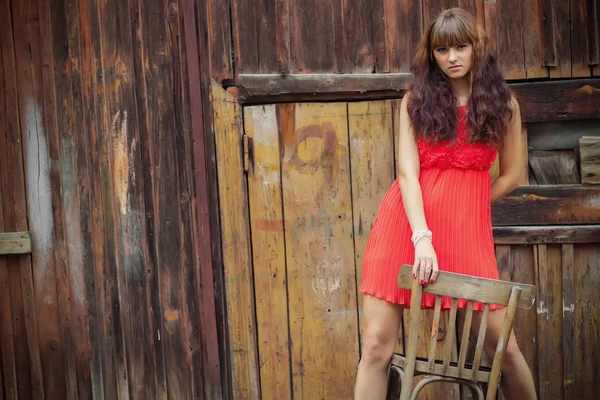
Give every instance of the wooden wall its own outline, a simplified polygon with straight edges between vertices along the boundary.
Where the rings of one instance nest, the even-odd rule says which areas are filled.
[[[208,0],[207,5],[207,22],[212,76],[216,81],[237,79],[239,74],[298,73],[370,73],[409,72],[410,64],[424,27],[441,9],[456,6],[463,7],[475,15],[491,37],[493,46],[507,78],[512,79],[554,78],[598,76],[600,7],[598,0],[401,0],[308,1],[284,0],[267,2],[256,0],[231,0],[231,19],[227,3],[220,0]]]
[[[213,82],[213,100],[220,190],[224,272],[226,291],[233,398],[324,398],[349,399],[360,353],[361,311],[362,295],[356,292],[361,280],[362,254],[380,203],[395,176],[399,100],[357,102],[277,104],[240,107],[232,96]],[[532,370],[541,399],[592,399],[599,388],[595,366],[600,358],[598,337],[595,331],[599,316],[600,226],[600,186],[596,186],[600,119],[565,122],[538,122],[523,125],[525,159],[520,188],[491,207],[500,277],[537,286],[536,307],[517,313],[516,337]],[[423,398],[458,399],[464,395],[453,385],[430,386]],[[424,322],[419,352],[426,357],[430,328]],[[439,340],[457,340],[444,330]],[[587,100],[596,102],[599,96],[592,91]],[[403,352],[402,331],[397,351]],[[497,175],[497,164],[491,171],[493,177]],[[536,119],[530,115],[524,115],[524,120]]]
[[[203,128],[195,6],[193,1],[0,0],[0,232],[31,231],[33,254],[0,256],[0,399],[186,399],[221,398],[221,389],[214,303]]]

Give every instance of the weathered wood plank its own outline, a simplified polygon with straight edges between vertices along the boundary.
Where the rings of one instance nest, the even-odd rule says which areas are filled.
[[[245,133],[252,140],[253,158],[248,177],[248,189],[253,261],[256,304],[257,334],[260,339],[258,346],[261,386],[261,399],[278,399],[291,398],[291,378],[287,285],[287,273],[285,251],[285,239],[283,229],[283,216],[278,115],[286,115],[285,109],[292,105],[285,105],[280,109],[274,105],[249,107],[244,110]]]
[[[497,226],[493,227],[494,240],[497,245],[506,244],[539,244],[562,243],[597,243],[600,239],[600,226],[594,225],[556,225],[552,226]]]
[[[491,53],[497,60],[499,56],[498,49],[498,41],[497,18],[497,6],[496,2],[486,1],[484,4],[484,17],[485,29],[489,39],[489,45]]]
[[[504,198],[492,204],[492,221],[494,226],[566,224],[592,224],[600,222],[600,209],[596,205],[600,200],[600,187],[595,186],[569,185],[556,186],[550,185],[542,186],[521,186]]]
[[[339,368],[331,375],[331,365],[356,365],[359,353],[355,271],[354,263],[350,169],[346,102],[323,104],[304,104],[286,108],[281,116],[283,141],[282,178],[289,302],[293,392],[295,398],[326,398],[349,399],[353,397],[353,386],[348,384],[355,379],[355,368]]]
[[[580,138],[579,146],[581,173],[581,181],[585,184],[600,184],[600,137],[593,137],[585,136]]]
[[[519,100],[524,122],[553,121],[576,119],[593,119],[600,115],[600,81],[593,79],[578,79],[574,80],[522,83],[509,85],[515,93]]]
[[[27,216],[26,184],[24,167],[25,161],[23,142],[30,118],[24,119],[20,111],[25,102],[35,98],[32,92],[33,80],[30,64],[23,68],[23,60],[30,61],[28,48],[24,40],[28,36],[27,31],[30,16],[24,4],[11,4],[5,0],[0,7],[0,24],[6,25],[0,34],[1,45],[4,68],[4,86],[6,121],[6,152],[8,173],[2,187],[4,204],[4,231],[17,232],[29,231]],[[38,324],[35,304],[33,272],[30,255],[8,257],[7,265],[11,297],[11,313],[13,320],[13,330],[15,349],[15,363],[19,398],[29,398],[44,399],[43,377],[38,338]]]
[[[394,146],[392,112],[392,101],[381,101],[379,102],[360,102],[348,104],[348,115],[350,150],[350,162],[352,182],[352,195],[355,263],[356,267],[357,287],[360,286],[362,274],[362,259],[365,247],[382,199],[394,180]],[[358,298],[359,320],[361,331],[363,327],[360,314],[362,310],[363,296],[357,293]]]
[[[215,80],[220,81],[233,78],[233,69],[231,57],[232,53],[231,45],[232,41],[231,34],[232,32],[230,24],[229,11],[229,3],[219,0],[208,0],[205,4],[208,21],[207,27],[209,37],[210,65],[210,76]]]
[[[591,120],[544,122],[528,124],[529,140],[528,146],[531,151],[538,151],[573,150],[580,147],[579,139],[583,136],[600,137],[600,119],[589,119]]]
[[[13,316],[11,310],[11,298],[7,257],[0,256],[0,351],[3,381],[3,389],[7,399],[18,399],[17,378],[15,364],[15,344],[13,340]],[[9,154],[8,142],[9,130],[12,129],[13,119],[8,116],[6,105],[6,94],[10,93],[6,88],[5,67],[5,58],[9,63],[11,59],[5,56],[4,43],[0,39],[0,160],[0,214],[0,232],[6,229],[4,221],[4,210],[13,206],[9,203],[8,194],[4,188],[8,187],[9,177]],[[5,38],[10,31],[10,24],[0,23],[0,38]],[[5,7],[6,3],[0,1],[0,18],[11,15]]]
[[[496,9],[497,25],[496,29],[497,35],[497,40],[498,60],[506,79],[525,79],[526,75],[524,54],[523,31],[522,0],[505,0],[496,3],[497,11]]]
[[[290,72],[295,73],[314,73],[337,72],[335,42],[334,34],[336,27],[332,22],[333,8],[333,3],[316,0],[289,0],[290,20],[289,28],[290,32],[290,51],[291,55],[290,64]],[[246,74],[254,71],[239,71]]]
[[[555,4],[554,0],[539,0],[539,11],[541,18],[541,36],[543,53],[543,65],[547,67],[557,67],[557,51],[554,32],[555,28],[555,14],[554,10]]]
[[[384,21],[380,21],[385,29],[386,36],[384,44],[385,48],[378,51],[379,55],[385,53],[384,59],[388,62],[387,68],[380,72],[405,73],[410,72],[410,67],[423,31],[422,0],[403,1],[399,2],[395,0],[378,0],[383,2]],[[425,27],[429,23],[425,18]]]
[[[594,23],[591,19],[586,17],[586,0],[571,0],[569,5],[570,18],[569,16],[570,41],[571,73],[571,77],[589,77],[591,73],[589,60],[592,58],[592,51],[593,41],[598,39],[591,37],[587,38],[587,33],[588,25]]]
[[[233,0],[231,3],[231,12],[232,28],[234,52],[233,51],[234,61],[234,76],[247,73],[260,73],[257,30],[256,24],[258,19],[257,12],[257,1],[251,1]]]
[[[537,296],[537,337],[538,359],[539,385],[538,390],[541,399],[550,400],[550,351],[556,351],[556,349],[550,347],[550,342],[549,311],[552,294],[549,290],[547,245],[541,244],[534,246],[534,261],[536,278]]]
[[[373,34],[373,48],[375,65],[374,72],[377,73],[383,73],[390,72],[390,65],[388,51],[388,29],[386,17],[386,11],[387,9],[385,0],[373,0],[371,10]]]
[[[371,73],[375,65],[373,48],[373,30],[371,14],[372,0],[356,0],[348,3],[342,1],[333,3],[333,23],[335,27],[334,36],[335,42],[336,72],[341,73]]]
[[[600,338],[598,334],[598,327],[600,323],[600,298],[598,291],[600,284],[600,252],[598,244],[576,245],[574,249],[575,291],[575,375],[574,390],[575,398],[580,399],[595,398],[600,391],[600,381],[598,377],[596,366],[600,356]]]
[[[199,262],[197,296],[201,305],[200,314],[200,337],[202,348],[205,399],[230,398],[229,351],[227,336],[227,323],[225,313],[225,305],[223,268],[216,268],[213,272],[213,265],[222,265],[220,233],[215,146],[215,137],[212,133],[212,107],[209,101],[211,90],[208,59],[199,55],[209,53],[208,32],[196,28],[207,25],[206,8],[197,7],[197,21],[195,16],[196,4],[194,0],[179,0],[183,11],[185,44],[188,64],[188,81],[191,117],[194,182],[197,226],[195,230],[197,237],[196,243]]]
[[[535,178],[537,185],[548,185],[577,184],[582,183],[581,180],[576,156],[574,151],[563,150],[561,151],[531,151],[529,154],[529,165]]]
[[[598,65],[600,62],[600,5],[597,0],[586,0],[585,5],[585,19],[587,30],[586,35],[588,48],[583,50],[589,52],[589,57],[588,61],[590,65],[594,66],[593,71],[594,76],[600,76],[600,66]]]
[[[567,78],[571,77],[571,41],[571,17],[569,8],[570,2],[558,0],[552,0],[553,26],[553,34],[555,45],[555,65],[550,68],[550,78]]]
[[[536,304],[528,310],[519,310],[516,314],[514,324],[514,332],[521,351],[524,357],[527,362],[536,383],[536,387],[538,387],[538,359],[537,342],[538,338],[537,323],[537,307],[540,301],[536,298]],[[509,281],[535,285],[536,281],[536,274],[534,262],[533,246],[512,245],[510,251],[510,276],[504,275]]]
[[[562,332],[563,360],[562,364],[563,370],[563,398],[566,400],[575,400],[576,379],[575,360],[575,334],[576,330],[575,323],[575,289],[576,285],[575,278],[575,271],[574,248],[574,244],[562,244],[562,275],[561,279],[562,285]]]
[[[523,37],[524,53],[526,75],[527,79],[544,78],[549,76],[548,70],[545,66],[543,56],[542,23],[541,19],[540,4],[539,0],[521,0],[521,5],[523,17],[522,32]]]
[[[29,232],[22,232],[10,233],[0,232],[0,255],[15,254],[24,254],[31,253],[31,238]]]
[[[253,270],[250,252],[250,238],[246,190],[241,151],[242,119],[239,104],[217,84],[213,82],[212,93],[219,179],[222,241],[223,245],[223,260],[225,271],[230,346],[232,347],[231,358],[233,398],[259,398],[260,389],[255,318],[253,287]]]
[[[238,79],[241,100],[259,96],[275,96],[290,93],[333,93],[337,92],[360,93],[367,91],[399,91],[406,88],[412,74],[402,73],[397,74],[347,74],[343,75],[329,74],[298,74],[290,75],[268,74],[241,74]]]

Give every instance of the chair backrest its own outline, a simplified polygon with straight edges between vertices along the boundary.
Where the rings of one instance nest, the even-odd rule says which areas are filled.
[[[412,277],[412,265],[403,265],[400,270],[397,282],[399,287],[412,290],[410,314],[411,321],[408,331],[408,343],[406,351],[406,365],[403,378],[401,400],[409,399],[410,391],[403,388],[411,388],[416,359],[417,341],[420,323],[421,307],[412,305],[420,305],[423,292],[436,295],[434,310],[431,340],[428,354],[427,371],[433,374],[476,381],[480,374],[480,366],[490,304],[506,306],[506,314],[492,366],[488,381],[487,399],[495,398],[500,375],[500,368],[513,325],[516,308],[531,308],[535,299],[535,286],[525,284],[481,278],[440,271],[435,282],[424,287],[420,285],[419,280]],[[447,333],[451,335],[455,334],[455,325],[459,299],[468,300],[457,368],[450,366],[453,336],[445,342],[442,366],[435,363],[435,358],[438,329],[441,311],[442,297],[452,297]],[[472,367],[465,370],[465,365],[474,306],[475,302],[483,303],[483,312]]]

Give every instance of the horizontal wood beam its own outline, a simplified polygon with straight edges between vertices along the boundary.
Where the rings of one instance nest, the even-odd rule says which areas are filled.
[[[31,253],[31,240],[29,232],[17,232],[13,233],[0,233],[0,255],[17,254],[24,254]]]
[[[255,98],[271,98],[284,95],[304,95],[308,94],[312,96],[326,94],[346,94],[350,93],[361,94],[369,92],[392,92],[397,97],[401,97],[412,77],[410,73],[387,73],[385,74],[253,74],[240,74],[238,80],[239,98],[243,101],[249,101]]]
[[[513,83],[509,85],[519,100],[524,122],[532,122],[555,121],[600,118],[600,79],[579,79],[555,81]]]
[[[600,243],[600,225],[554,225],[550,226],[517,226],[495,227],[493,229],[494,240],[495,244],[507,245],[516,244],[572,244],[595,243]]]
[[[600,224],[600,186],[574,185],[541,185],[539,186],[521,186],[504,198],[492,204],[491,210],[493,226],[569,225]]]
[[[365,100],[403,97],[413,74],[405,73],[387,73],[380,74],[240,74],[237,87],[233,92],[243,104],[253,104],[287,102]],[[524,122],[557,121],[596,118],[600,117],[600,78],[552,81],[530,82],[509,82],[509,87],[514,91],[520,102]]]

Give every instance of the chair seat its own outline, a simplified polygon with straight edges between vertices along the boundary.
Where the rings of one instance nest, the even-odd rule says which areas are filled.
[[[490,379],[491,369],[487,367],[481,366],[478,371],[475,380],[472,376],[473,374],[472,365],[467,363],[465,365],[462,373],[459,373],[458,362],[450,362],[447,371],[443,372],[443,362],[436,360],[433,367],[433,371],[429,371],[427,359],[417,357],[415,363],[415,371],[420,373],[418,375],[426,374],[433,375],[450,377],[467,380],[480,383],[487,383]],[[396,366],[404,370],[406,363],[406,359],[403,355],[395,353],[392,358],[391,364]]]

